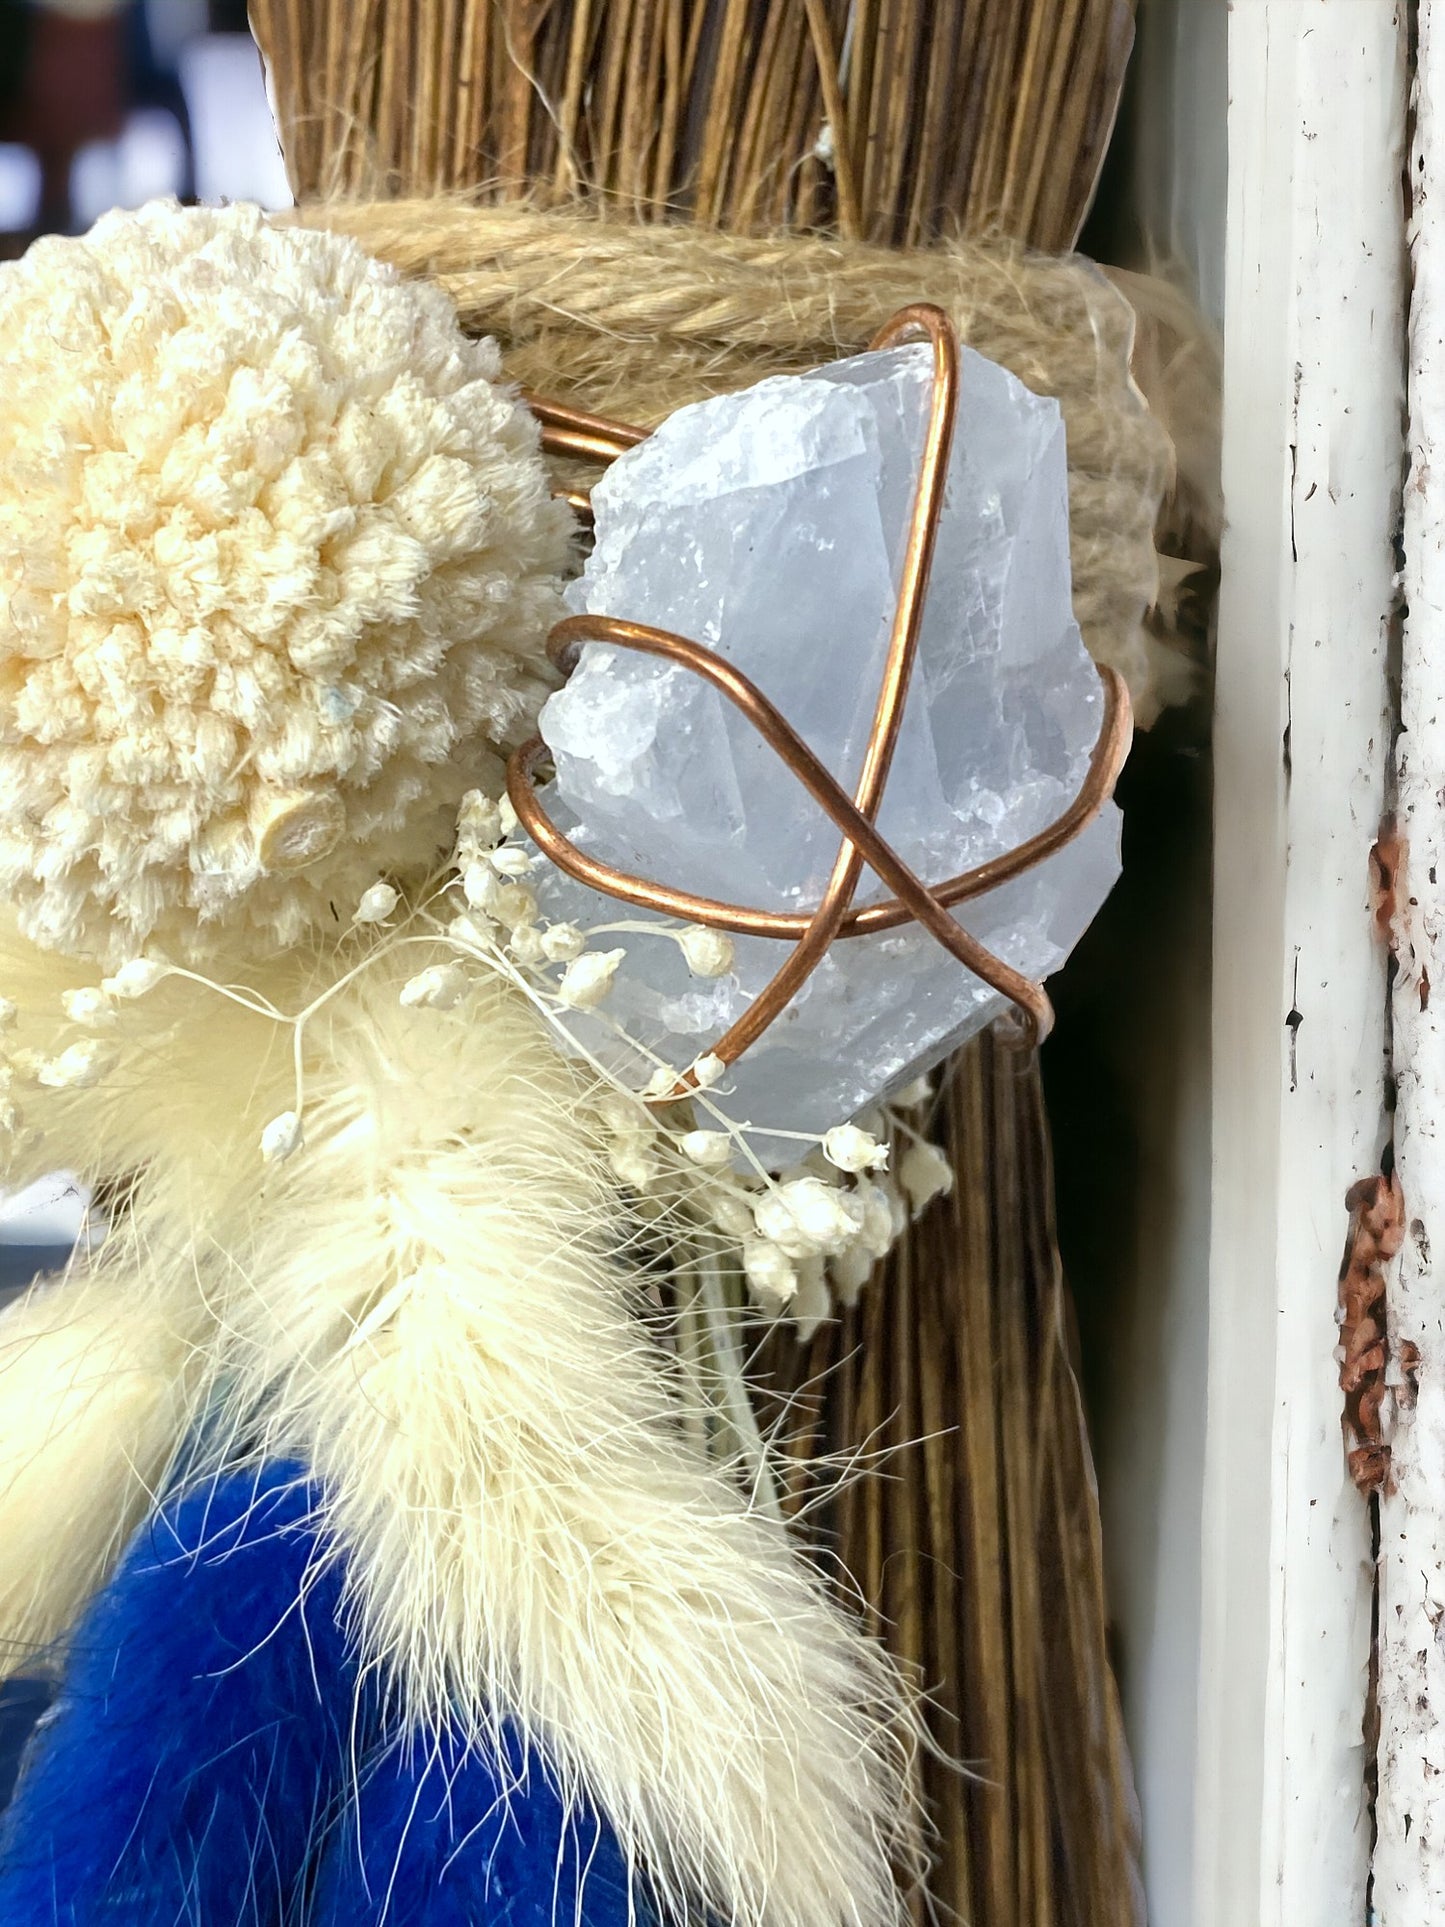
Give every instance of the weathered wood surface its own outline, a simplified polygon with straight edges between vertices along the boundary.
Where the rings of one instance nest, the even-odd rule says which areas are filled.
[[[1441,1927],[1445,1920],[1445,1491],[1445,954],[1445,456],[1445,41],[1445,10],[1437,0],[1420,0],[1417,27],[1416,122],[1410,171],[1412,286],[1409,340],[1409,474],[1404,507],[1404,625],[1401,667],[1401,728],[1397,756],[1401,867],[1395,889],[1394,940],[1399,963],[1393,998],[1396,1167],[1404,1198],[1405,1240],[1389,1291],[1391,1369],[1396,1391],[1390,1483],[1381,1501],[1378,1843],[1375,1860],[1375,1916],[1381,1927]],[[1419,1348],[1418,1365],[1408,1370],[1411,1345]]]
[[[1368,1511],[1346,1474],[1332,1324],[1350,1185],[1378,1168],[1386,1132],[1384,955],[1369,918],[1369,855],[1384,807],[1391,738],[1387,657],[1394,606],[1404,284],[1401,190],[1405,120],[1405,8],[1388,0],[1236,0],[1231,13],[1224,450],[1226,519],[1218,667],[1210,1384],[1204,1524],[1195,1927],[1336,1927],[1365,1920],[1370,1837],[1365,1736],[1372,1600]]]

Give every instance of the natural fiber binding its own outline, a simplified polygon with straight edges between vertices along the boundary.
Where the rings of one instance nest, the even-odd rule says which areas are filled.
[[[947,310],[966,345],[1015,374],[1033,393],[1058,399],[1067,435],[1073,606],[1087,649],[1125,675],[1139,727],[1157,718],[1163,688],[1178,690],[1179,656],[1142,625],[1160,589],[1154,518],[1173,468],[1169,442],[1129,374],[1134,314],[1120,292],[1087,262],[1038,256],[1003,241],[976,237],[909,254],[823,236],[762,237],[622,220],[575,207],[487,206],[445,200],[303,206],[290,217],[341,229],[405,273],[424,276],[450,295],[468,332],[498,339],[508,374],[523,386],[623,421],[653,427],[680,406],[778,374],[795,374],[864,349],[880,317],[922,298]],[[579,487],[564,457],[563,486]]]
[[[736,1023],[713,1045],[709,1054],[731,1065],[771,1026],[816,968],[832,942],[917,922],[962,964],[1016,1006],[1029,1044],[1041,1042],[1053,1025],[1052,1005],[1043,987],[1002,962],[955,922],[948,909],[1029,870],[1079,835],[1110,797],[1132,740],[1129,695],[1119,672],[1100,665],[1106,710],[1084,785],[1055,823],[1005,855],[932,887],[922,881],[875,828],[896,747],[921,626],[957,414],[959,344],[956,330],[941,308],[922,302],[900,310],[873,339],[876,350],[922,334],[933,348],[933,385],[898,597],[874,717],[858,781],[851,799],[752,680],[713,651],[678,634],[592,613],[566,619],[552,630],[548,652],[565,675],[591,641],[663,657],[701,675],[742,711],[841,831],[843,839],[822,899],[809,914],[790,915],[726,903],[621,872],[580,851],[550,820],[536,795],[535,772],[546,751],[539,735],[513,753],[507,769],[508,792],[520,822],[549,859],[577,881],[628,903],[731,932],[794,941],[794,950]],[[529,396],[547,452],[610,461],[645,438],[644,431]],[[853,902],[865,865],[896,893],[891,899],[855,908]],[[671,1101],[696,1087],[690,1071],[660,1101]]]

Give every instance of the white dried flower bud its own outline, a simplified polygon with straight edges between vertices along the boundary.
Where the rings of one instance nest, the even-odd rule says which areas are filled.
[[[103,1029],[113,1027],[118,1018],[111,1000],[102,987],[87,986],[62,992],[61,1003],[66,1015],[73,1022],[90,1029]]]
[[[502,832],[500,812],[497,802],[477,789],[464,793],[459,806],[457,820],[458,832],[481,845],[490,846],[500,839]]]
[[[18,1021],[18,1007],[10,998],[0,997],[0,1031],[9,1031],[14,1029]]]
[[[385,921],[395,909],[399,900],[399,892],[392,886],[384,882],[377,882],[369,887],[363,894],[354,913],[354,921],[359,924],[378,924]]]
[[[640,1193],[645,1193],[656,1180],[658,1168],[655,1158],[635,1142],[621,1143],[609,1153],[609,1164],[619,1182]]]
[[[537,895],[529,888],[517,882],[499,882],[489,908],[496,920],[507,929],[515,931],[522,926],[535,923],[538,911]]]
[[[72,1045],[52,1059],[42,1061],[36,1066],[35,1075],[41,1085],[54,1089],[90,1089],[100,1082],[114,1062],[114,1052],[94,1039],[88,1039]]]
[[[807,1177],[780,1184],[762,1196],[753,1213],[759,1234],[779,1246],[789,1257],[828,1256],[840,1251],[857,1237],[863,1222],[863,1209],[850,1194],[816,1177]]]
[[[727,1164],[731,1155],[731,1139],[727,1133],[715,1130],[695,1129],[685,1134],[680,1141],[681,1150],[691,1161],[705,1168],[718,1168]]]
[[[490,946],[496,939],[496,927],[488,917],[481,913],[470,914],[460,913],[451,919],[448,925],[448,934],[454,942],[473,948]]]
[[[735,946],[732,938],[727,932],[693,924],[681,931],[677,939],[689,969],[696,976],[707,978],[718,977],[732,969],[735,959]]]
[[[626,1092],[614,1089],[603,1092],[597,1101],[598,1114],[606,1127],[615,1137],[629,1139],[640,1137],[649,1138],[653,1135],[652,1121],[641,1104]]]
[[[261,1156],[268,1163],[279,1163],[289,1158],[301,1147],[303,1140],[301,1121],[297,1113],[289,1110],[274,1118],[265,1126],[260,1139]]]
[[[570,962],[581,954],[585,947],[585,938],[576,925],[569,923],[553,923],[542,933],[543,954],[551,962]]]
[[[854,1124],[845,1124],[830,1129],[822,1139],[822,1148],[825,1158],[837,1168],[852,1173],[859,1173],[886,1167],[889,1149],[871,1133]]]
[[[513,930],[508,941],[507,948],[514,961],[523,968],[531,968],[544,959],[543,934],[535,924],[523,923]]]
[[[919,1108],[933,1096],[933,1082],[931,1077],[925,1074],[915,1078],[891,1095],[886,1102],[896,1109],[911,1110]]]
[[[169,974],[168,966],[149,958],[135,957],[122,964],[113,975],[103,980],[102,989],[111,996],[129,1000],[145,996]]]
[[[829,1261],[829,1276],[839,1302],[846,1308],[854,1306],[871,1276],[874,1262],[860,1240]]]
[[[949,1194],[953,1185],[953,1170],[948,1160],[937,1146],[924,1142],[911,1144],[900,1160],[898,1176],[909,1203],[915,1213],[922,1211],[935,1197]]]
[[[725,1235],[741,1243],[754,1235],[753,1199],[740,1190],[719,1186],[707,1194],[706,1207],[712,1220]]]
[[[856,1186],[853,1195],[862,1208],[863,1219],[857,1246],[871,1263],[886,1256],[898,1236],[894,1205],[889,1190],[875,1183],[865,1182]]]
[[[509,796],[505,794],[498,800],[498,812],[500,827],[504,836],[512,836],[519,827],[519,819]]]
[[[556,993],[563,1004],[574,1009],[590,1009],[600,1004],[610,991],[613,979],[626,954],[624,949],[619,948],[604,952],[587,952],[567,964]]]
[[[491,851],[486,859],[490,866],[501,877],[512,879],[520,878],[528,874],[534,866],[532,858],[525,849],[516,845],[504,845]]]
[[[695,1086],[700,1090],[712,1088],[720,1080],[727,1068],[726,1061],[714,1053],[706,1053],[696,1059],[690,1068],[690,1076]]]
[[[676,1089],[679,1082],[679,1074],[671,1065],[661,1064],[653,1071],[644,1086],[642,1095],[648,1098],[662,1098],[671,1096]]]
[[[490,865],[483,861],[478,861],[468,865],[463,874],[463,891],[467,902],[471,908],[491,913],[502,885]]]
[[[744,1244],[742,1253],[745,1276],[750,1287],[764,1298],[778,1301],[790,1298],[797,1288],[797,1274],[786,1253],[775,1244],[764,1238],[753,1237]]]
[[[408,981],[399,995],[402,1005],[409,1008],[421,1007],[448,1010],[454,1008],[467,993],[469,980],[464,970],[456,963],[441,963],[429,966]]]

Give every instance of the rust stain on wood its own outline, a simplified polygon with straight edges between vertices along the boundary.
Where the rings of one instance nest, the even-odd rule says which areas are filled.
[[[1377,839],[1370,851],[1371,910],[1376,931],[1380,938],[1392,948],[1396,905],[1397,884],[1401,872],[1404,854],[1404,842],[1399,832],[1395,816],[1391,813],[1383,819]]]
[[[1387,1489],[1390,1475],[1390,1447],[1384,1438],[1383,1421],[1388,1355],[1385,1267],[1400,1249],[1405,1230],[1404,1201],[1398,1179],[1378,1173],[1353,1185],[1345,1197],[1351,1220],[1339,1277],[1339,1380],[1344,1399],[1342,1422],[1349,1475],[1359,1491],[1366,1496]],[[1419,1356],[1414,1345],[1401,1345],[1398,1359],[1408,1388]]]

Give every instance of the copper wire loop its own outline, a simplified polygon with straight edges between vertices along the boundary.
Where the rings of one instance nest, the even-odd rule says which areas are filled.
[[[576,848],[545,814],[534,781],[547,748],[536,736],[511,755],[507,772],[508,793],[520,822],[547,857],[568,875],[615,899],[677,918],[740,934],[790,941],[795,948],[741,1017],[711,1049],[725,1063],[733,1063],[779,1016],[836,939],[870,935],[916,921],[963,965],[1017,1007],[1028,1043],[1041,1042],[1053,1024],[1052,1006],[1043,988],[992,954],[956,922],[948,910],[1022,874],[1067,845],[1095,818],[1111,795],[1132,741],[1128,690],[1116,671],[1103,667],[1104,717],[1084,782],[1068,808],[1046,828],[1011,851],[934,886],[915,874],[875,828],[900,730],[918,641],[956,420],[959,352],[956,331],[943,311],[927,303],[902,309],[873,340],[875,350],[921,334],[933,348],[933,386],[896,607],[863,766],[851,798],[751,679],[712,650],[671,632],[601,615],[577,615],[555,626],[548,652],[565,676],[587,643],[603,643],[674,661],[708,681],[744,714],[838,828],[843,838],[821,901],[810,913],[790,914],[731,904],[621,872]],[[647,432],[528,395],[547,452],[610,461],[644,439]],[[853,902],[865,865],[894,895],[859,907]],[[667,1097],[676,1098],[694,1087],[689,1073]]]

